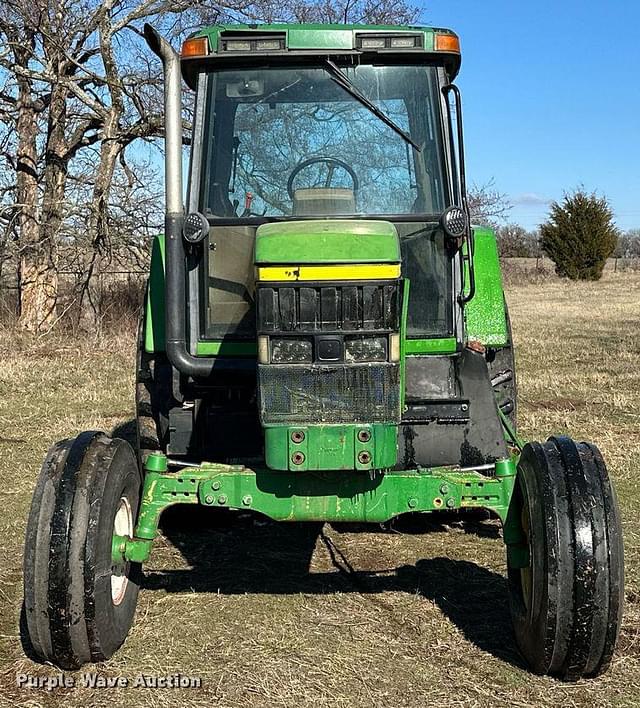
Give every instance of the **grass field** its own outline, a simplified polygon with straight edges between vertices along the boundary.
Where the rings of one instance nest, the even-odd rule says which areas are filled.
[[[253,519],[195,515],[168,518],[147,568],[135,625],[126,643],[112,660],[96,668],[101,675],[134,678],[140,673],[193,675],[202,678],[201,689],[173,690],[135,687],[98,690],[78,687],[48,691],[16,688],[16,673],[56,676],[55,668],[35,663],[25,655],[19,629],[22,547],[28,507],[40,462],[50,442],[87,428],[112,429],[131,417],[133,336],[108,338],[98,342],[23,338],[10,331],[0,333],[0,477],[3,493],[0,521],[0,705],[147,706],[479,706],[492,705],[535,706],[640,706],[640,407],[640,273],[609,273],[596,284],[569,284],[556,281],[510,287],[507,294],[513,321],[519,370],[521,434],[532,439],[559,432],[598,442],[608,461],[622,505],[627,571],[625,617],[617,655],[608,674],[597,680],[566,684],[527,673],[515,648],[508,614],[503,545],[496,522],[468,524],[406,520],[391,527],[325,528],[257,523]]]

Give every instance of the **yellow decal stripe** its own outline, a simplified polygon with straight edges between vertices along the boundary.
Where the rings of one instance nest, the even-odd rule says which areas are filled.
[[[289,266],[263,266],[257,268],[257,280],[262,281],[322,281],[345,280],[367,280],[392,279],[400,277],[400,264],[351,264],[349,265],[311,265]]]

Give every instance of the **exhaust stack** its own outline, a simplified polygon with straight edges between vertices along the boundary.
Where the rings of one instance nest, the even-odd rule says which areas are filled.
[[[148,24],[144,24],[144,36],[149,48],[162,60],[164,75],[165,148],[165,316],[165,344],[167,357],[173,366],[182,374],[202,378],[210,375],[216,359],[192,356],[188,351],[186,344],[186,301],[185,254],[182,233],[184,218],[182,195],[182,127],[180,58],[170,43]]]

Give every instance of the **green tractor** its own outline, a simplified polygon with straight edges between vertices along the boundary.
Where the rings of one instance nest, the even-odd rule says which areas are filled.
[[[502,521],[507,560],[511,611],[517,645],[533,671],[569,679],[599,675],[611,661],[620,626],[623,597],[623,550],[616,496],[598,448],[563,436],[525,444],[516,433],[516,385],[512,342],[494,233],[471,225],[466,194],[460,91],[453,83],[461,63],[459,39],[452,31],[425,27],[286,25],[209,26],[185,41],[180,55],[148,24],[145,39],[164,66],[166,143],[166,232],[154,242],[137,355],[137,447],[99,432],[85,432],[50,448],[36,487],[25,541],[25,613],[31,642],[37,655],[66,669],[109,658],[124,641],[133,620],[143,564],[149,557],[162,512],[176,503],[255,512],[282,522],[386,522],[404,513],[488,510]],[[183,207],[181,79],[195,92],[188,186]]]

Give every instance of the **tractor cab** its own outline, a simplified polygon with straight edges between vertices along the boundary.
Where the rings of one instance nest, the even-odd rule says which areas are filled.
[[[175,191],[176,217],[168,209],[166,245],[166,286],[161,295],[149,291],[147,321],[153,320],[154,298],[163,298],[159,311],[166,311],[166,341],[155,341],[156,326],[147,327],[146,353],[164,350],[174,371],[173,397],[167,414],[167,451],[176,456],[225,462],[250,456],[277,470],[370,470],[433,464],[483,464],[507,456],[503,432],[495,414],[490,425],[481,422],[496,404],[483,353],[467,351],[475,288],[474,238],[466,205],[460,96],[452,82],[460,66],[459,38],[447,29],[350,26],[330,27],[267,25],[258,27],[212,27],[184,42],[179,68],[195,99],[187,198],[189,217],[181,217],[181,156],[167,151],[167,189]],[[481,345],[509,346],[502,292],[494,288],[482,304],[491,316],[474,320],[491,333],[470,331]],[[485,238],[489,277],[499,278],[494,239]],[[167,82],[168,114],[179,105],[179,85]],[[433,421],[452,423],[442,443]],[[465,401],[481,392],[474,417]],[[291,443],[292,435],[305,437],[306,452]]]
[[[188,83],[197,93],[188,207],[205,215],[210,224],[207,274],[203,292],[205,317],[204,337],[213,340],[221,338],[255,339],[255,281],[254,244],[260,225],[299,223],[298,230],[315,229],[307,221],[339,221],[343,240],[348,240],[369,222],[388,222],[394,226],[402,252],[402,273],[413,282],[408,298],[407,326],[413,339],[463,337],[456,328],[454,288],[462,288],[454,270],[455,251],[440,225],[441,214],[451,205],[463,206],[452,147],[454,130],[446,92],[459,66],[459,44],[453,33],[393,28],[372,32],[365,27],[341,28],[331,46],[320,46],[310,29],[270,26],[257,29],[218,28],[185,42],[182,54],[182,73]],[[268,233],[277,234],[279,230],[271,225]]]

